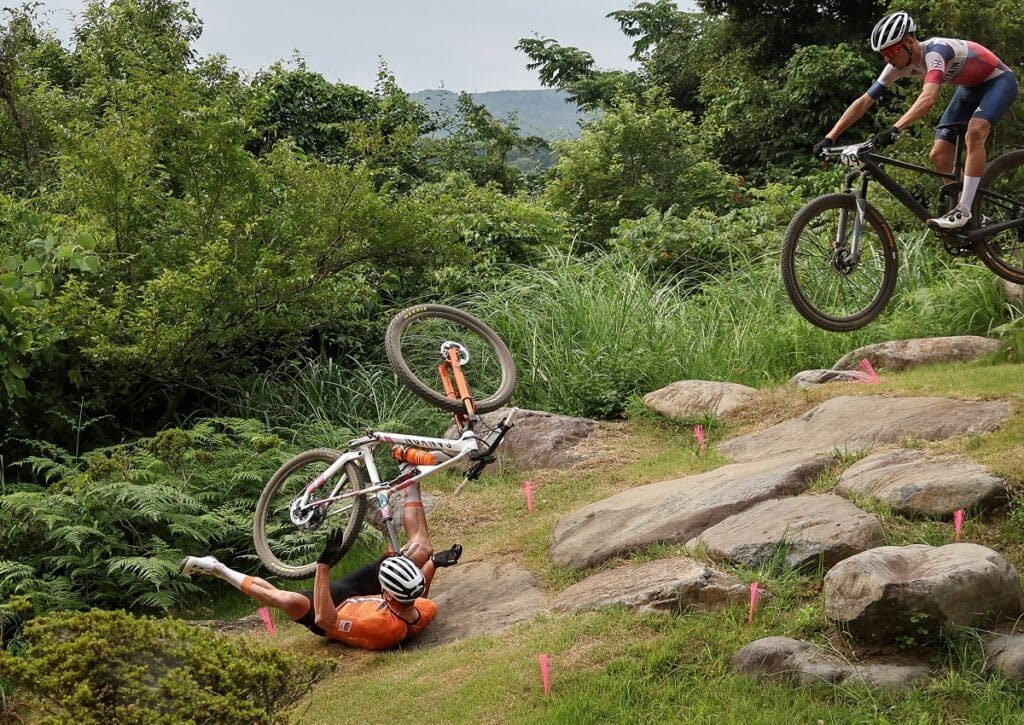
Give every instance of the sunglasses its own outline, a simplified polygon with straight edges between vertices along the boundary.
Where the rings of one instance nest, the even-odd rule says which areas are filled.
[[[888,61],[893,61],[904,48],[902,43],[880,50],[880,54]]]

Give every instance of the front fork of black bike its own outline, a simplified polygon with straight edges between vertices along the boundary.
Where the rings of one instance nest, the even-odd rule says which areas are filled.
[[[866,196],[868,177],[864,174],[848,174],[846,181],[846,193],[850,193],[854,197],[856,209],[852,223],[852,236],[848,230],[850,223],[850,210],[844,207],[840,211],[839,223],[833,243],[832,263],[834,268],[843,275],[848,275],[854,271],[859,261],[862,232],[867,208]],[[859,176],[861,180],[861,187],[859,193],[853,193],[853,180]]]

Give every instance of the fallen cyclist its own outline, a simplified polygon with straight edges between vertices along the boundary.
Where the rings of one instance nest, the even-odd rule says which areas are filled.
[[[184,558],[180,569],[183,574],[205,574],[223,579],[257,602],[282,610],[292,619],[318,635],[364,649],[380,650],[392,647],[424,630],[437,614],[436,604],[426,597],[436,568],[456,565],[463,551],[459,543],[444,551],[433,553],[418,485],[407,489],[403,512],[403,524],[408,539],[402,554],[389,554],[379,561],[360,568],[335,581],[330,581],[330,570],[341,558],[342,530],[332,530],[317,562],[313,590],[305,592],[281,590],[263,579],[232,570],[212,556]]]

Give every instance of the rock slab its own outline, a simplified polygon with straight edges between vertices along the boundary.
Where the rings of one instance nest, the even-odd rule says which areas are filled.
[[[629,564],[598,573],[565,589],[552,604],[552,610],[569,612],[599,609],[614,606],[622,606],[641,613],[681,613],[694,609],[714,609],[746,601],[749,597],[749,588],[737,578],[686,557],[676,557],[638,564]]]
[[[826,456],[761,461],[751,463],[726,465],[705,473],[641,486],[577,509],[560,520],[553,531],[549,554],[555,565],[579,568],[595,565],[609,558],[643,548],[656,543],[684,543],[725,518],[765,500],[802,493],[830,461]]]
[[[713,559],[756,568],[784,553],[784,567],[792,569],[822,566],[825,571],[845,558],[883,544],[883,531],[879,518],[862,510],[843,498],[833,495],[802,495],[762,502],[707,529],[688,543],[689,548],[703,546]]]
[[[885,503],[898,513],[910,516],[952,516],[957,509],[974,510],[989,509],[1005,500],[1007,491],[1005,482],[987,472],[983,467],[964,457],[955,455],[929,456],[925,450],[900,449],[870,455],[854,464],[841,475],[835,491],[844,496],[855,494],[866,496]]]
[[[776,636],[757,640],[741,648],[732,658],[733,666],[741,673],[776,679],[792,681],[805,685],[820,683],[852,683],[905,690],[930,675],[930,668],[922,663],[910,664],[852,664],[824,651],[812,643],[785,637]]]
[[[991,432],[1013,412],[1008,401],[975,402],[938,397],[895,398],[877,395],[863,396],[842,396],[825,401],[807,413],[764,430],[731,439],[717,446],[720,452],[742,462],[787,455],[803,455],[841,451],[860,451],[882,445],[898,444],[909,437],[932,441]]]
[[[985,357],[996,351],[1000,344],[998,340],[977,336],[951,336],[949,337],[925,338],[883,342],[859,348],[845,355],[833,365],[833,369],[842,370],[854,369],[862,359],[868,359],[875,368],[899,371],[922,365],[955,362],[965,362]]]
[[[512,625],[525,620],[547,608],[547,598],[533,574],[519,567],[488,562],[465,562],[439,572],[431,584],[430,597],[438,605],[438,613],[434,621],[417,637],[408,641],[408,646],[416,647],[441,644],[477,635],[497,633]]]
[[[498,453],[499,460],[519,470],[550,469],[567,469],[587,460],[591,456],[580,446],[601,424],[595,420],[524,409],[520,409],[513,426],[501,443]],[[508,414],[509,409],[502,408],[480,416],[485,426],[495,426]],[[450,427],[444,435],[450,438],[457,437],[455,427]]]

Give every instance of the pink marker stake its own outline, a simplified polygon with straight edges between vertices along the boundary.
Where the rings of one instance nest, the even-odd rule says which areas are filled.
[[[532,481],[528,480],[524,480],[523,486],[526,502],[528,512],[532,512],[533,508],[533,494]]]
[[[761,590],[757,581],[750,583],[750,600],[748,618],[748,624],[752,624],[758,600]]]
[[[694,434],[699,444],[699,450],[702,455],[706,451],[706,437],[704,429],[702,425],[699,424],[694,427]]]
[[[276,632],[268,607],[262,607],[258,610],[262,619],[269,634],[273,636]]]
[[[964,518],[964,509],[959,509],[954,512],[954,518],[955,538],[956,542],[960,542],[961,531]]]
[[[858,369],[867,376],[866,382],[873,384],[880,384],[880,379],[868,358],[863,358],[858,365]]]
[[[539,657],[539,664],[541,673],[544,696],[548,696],[550,688],[549,669],[548,655],[542,653]]]

